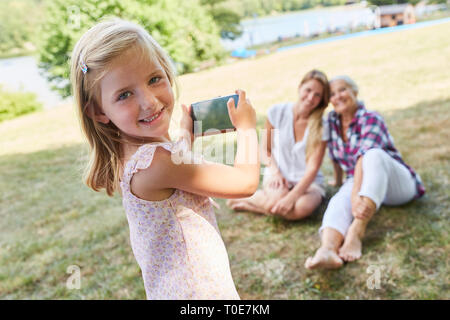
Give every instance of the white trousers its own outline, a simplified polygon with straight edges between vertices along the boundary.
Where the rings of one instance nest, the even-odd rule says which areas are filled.
[[[374,201],[378,209],[382,203],[388,205],[400,205],[408,202],[414,198],[417,194],[416,181],[407,168],[381,149],[371,149],[363,155],[362,164],[363,178],[359,195],[367,197]],[[319,234],[326,226],[339,231],[344,237],[353,220],[351,201],[351,197],[353,185],[353,177],[346,180],[337,193],[331,198],[323,218],[322,225],[319,230]]]

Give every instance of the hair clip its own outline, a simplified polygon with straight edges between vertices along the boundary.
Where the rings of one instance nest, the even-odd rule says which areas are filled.
[[[88,68],[86,64],[81,60],[80,61],[80,67],[83,73],[86,74],[88,72]]]

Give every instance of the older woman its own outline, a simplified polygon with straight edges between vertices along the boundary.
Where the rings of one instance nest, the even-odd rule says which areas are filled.
[[[393,141],[381,116],[375,112],[369,111],[357,100],[358,88],[354,81],[346,76],[335,77],[330,82],[331,95],[330,100],[335,109],[328,115],[329,137],[328,148],[335,167],[335,181],[339,186],[342,181],[342,171],[346,172],[346,180],[337,193],[332,197],[326,210],[320,230],[322,244],[314,256],[307,259],[305,265],[307,269],[322,268],[338,268],[346,261],[353,261],[361,257],[362,247],[362,240],[368,223],[381,204],[392,205],[400,205],[423,195],[425,190],[418,174],[402,160],[401,155],[394,146]]]
[[[297,220],[309,216],[320,204],[325,193],[322,186],[323,177],[319,170],[326,148],[326,141],[323,141],[322,118],[323,113],[329,102],[329,87],[326,75],[320,71],[312,70],[304,76],[298,87],[299,99],[294,103],[285,103],[275,105],[268,110],[268,117],[265,124],[267,135],[267,160],[264,174],[262,190],[257,190],[253,196],[248,198],[228,200],[227,205],[234,210],[245,210],[268,215],[277,215],[289,220]],[[274,139],[272,146],[272,135]]]

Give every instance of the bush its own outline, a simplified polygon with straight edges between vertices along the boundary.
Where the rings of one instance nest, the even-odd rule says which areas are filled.
[[[0,122],[7,120],[12,119],[16,117],[42,109],[42,105],[38,102],[34,93],[20,92],[15,92],[5,91],[0,85]]]
[[[73,47],[84,32],[105,17],[114,16],[137,23],[144,27],[168,53],[174,61],[179,73],[192,72],[205,61],[221,61],[226,54],[220,43],[219,29],[207,9],[201,6],[199,0],[100,0],[48,0],[47,15],[41,33],[41,39],[39,47],[40,61],[40,67],[44,69],[47,78],[63,97],[70,96],[69,71],[69,60]]]

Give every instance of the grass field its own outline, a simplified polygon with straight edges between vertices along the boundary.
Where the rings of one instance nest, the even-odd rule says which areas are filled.
[[[426,197],[400,207],[382,207],[369,226],[361,260],[346,265],[338,271],[308,271],[303,266],[305,260],[319,245],[318,231],[326,203],[312,217],[300,222],[290,222],[251,213],[232,213],[225,206],[225,201],[220,199],[221,209],[217,211],[218,222],[229,254],[232,273],[242,299],[450,299],[449,280],[450,143],[450,22],[441,25],[396,33],[347,40],[297,49],[219,67],[180,77],[180,101],[186,103],[232,92],[237,88],[245,89],[258,113],[259,125],[263,122],[266,111],[273,103],[294,100],[299,79],[311,68],[321,69],[329,75],[348,74],[360,85],[360,96],[369,108],[381,112],[405,160],[421,175],[427,189]],[[81,137],[71,105],[36,113],[0,123],[0,299],[145,299],[145,294],[139,269],[131,251],[128,226],[119,197],[109,198],[103,193],[96,193],[82,185],[81,176],[87,149]],[[81,273],[81,288],[71,290],[66,288],[67,268],[72,265],[80,266]],[[377,267],[381,277],[378,289],[370,289],[366,284]],[[331,177],[331,166],[327,157],[322,168],[326,176]],[[328,188],[328,199],[337,189]],[[214,139],[208,138],[203,142],[214,143]]]

